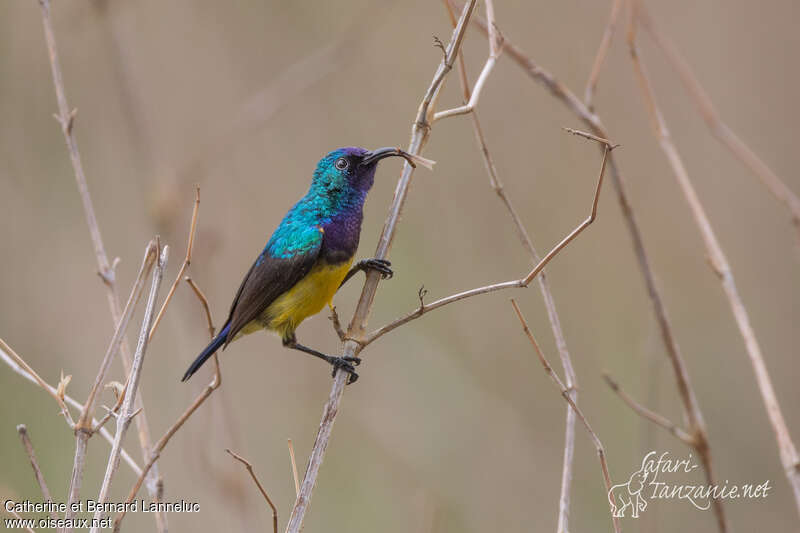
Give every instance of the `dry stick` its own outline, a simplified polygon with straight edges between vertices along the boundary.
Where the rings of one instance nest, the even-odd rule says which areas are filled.
[[[649,409],[639,403],[622,389],[616,381],[608,373],[604,373],[603,376],[606,382],[613,391],[635,412],[644,418],[663,428],[680,440],[689,446],[694,446],[694,439],[691,434],[664,416]]]
[[[149,471],[156,462],[164,448],[172,437],[213,392],[221,386],[222,380],[217,354],[213,358],[215,366],[215,372],[211,382],[207,385],[194,401],[180,416],[155,445],[148,458],[147,462],[134,485],[129,492],[127,503],[132,502],[141,487]],[[199,208],[199,189],[197,187],[187,246],[187,252],[183,264],[159,313],[162,316],[181,277],[191,263],[192,252],[196,231]],[[209,331],[210,339],[213,340],[215,331],[209,305],[206,297],[202,291],[192,279],[187,276],[185,278],[200,302],[205,314]],[[118,532],[126,512],[119,513],[115,519],[114,530]],[[157,324],[155,322],[150,331],[151,338]]]
[[[31,440],[28,434],[27,427],[23,424],[17,425],[17,430],[24,448],[29,459],[41,491],[45,502],[52,503],[53,500],[50,492],[40,468],[34,452]],[[51,508],[50,515],[53,519],[58,520],[59,516],[55,510]]]
[[[0,354],[7,355],[9,358],[3,357],[10,366],[21,374],[20,370],[24,372],[26,376],[46,391],[56,400],[67,423],[71,428],[75,428],[75,423],[65,403],[65,398],[60,395],[57,389],[49,385],[0,337]]]
[[[140,413],[141,409],[135,407],[135,400],[138,390],[145,356],[149,342],[149,337],[154,317],[158,293],[162,280],[168,257],[169,249],[166,245],[160,253],[158,263],[153,273],[150,291],[145,309],[132,367],[125,390],[125,399],[116,420],[117,428],[114,442],[108,461],[102,484],[96,501],[101,505],[107,501],[113,478],[117,471],[119,465],[121,445],[134,416]],[[97,510],[94,515],[94,523],[97,524],[104,514],[103,510]],[[90,533],[96,533],[100,526],[94,524]]]
[[[159,311],[149,335],[151,341],[155,332],[163,317],[167,307],[171,301],[177,287],[191,263],[192,254],[199,210],[200,198],[200,189],[198,185],[195,188],[195,200],[191,219],[189,236],[185,258],[179,271]]]
[[[76,431],[80,433],[86,428],[88,420],[93,414],[94,403],[97,393],[105,378],[112,361],[118,351],[123,340],[129,323],[142,293],[145,281],[156,260],[158,251],[155,240],[151,240],[147,247],[138,273],[127,302],[124,311],[102,361],[95,380],[84,406],[77,424]]]
[[[420,299],[420,304],[418,308],[362,337],[357,341],[361,349],[387,333],[429,312],[449,304],[471,297],[511,288],[526,288],[530,283],[558,253],[562,250],[583,231],[594,222],[597,212],[597,206],[605,172],[608,155],[615,146],[605,140],[603,157],[594,194],[590,213],[585,220],[574,229],[548,252],[525,277],[518,279],[489,285],[472,289],[451,295],[426,304]]]
[[[7,512],[13,516],[13,517],[22,522],[23,519],[14,509],[15,502],[13,500],[7,499],[4,508],[11,508]],[[25,529],[30,533],[37,533],[30,527],[25,525]]]
[[[325,406],[316,439],[310,455],[307,468],[286,529],[287,533],[297,533],[301,530],[306,512],[308,510],[318,474],[338,411],[347,378],[347,372],[338,371],[335,376],[328,400]],[[444,79],[451,69],[460,49],[468,20],[474,8],[475,0],[472,0],[465,5],[442,60],[420,105],[412,129],[410,142],[407,152],[418,156],[430,133],[430,114],[432,102],[436,99]],[[413,171],[413,167],[406,162],[396,188],[394,198],[377,247],[375,257],[383,259],[387,257],[395,232],[396,226],[406,198]],[[371,271],[367,273],[365,284],[352,319],[348,328],[348,338],[363,334],[367,319],[370,313],[380,277],[377,272]],[[343,356],[354,356],[360,344],[353,340],[348,340],[344,343]]]
[[[0,359],[8,365],[12,370],[26,379],[42,388],[55,398],[60,406],[62,400],[56,388],[43,381],[24,361],[21,357],[17,354],[0,338]],[[141,469],[128,453],[123,450],[122,457],[137,476],[141,473]],[[83,410],[83,405],[64,393],[63,402],[71,406],[80,412]],[[113,437],[105,428],[100,428],[99,432],[109,443],[113,443]],[[65,416],[65,420],[70,427],[74,427],[74,423],[70,421],[72,416]],[[96,426],[100,423],[94,418],[92,423]],[[66,405],[62,409],[62,414],[65,413]],[[65,415],[69,415],[68,410]]]
[[[222,385],[222,378],[217,353],[213,357],[215,371],[212,380],[203,390],[194,401],[179,417],[176,421],[155,444],[148,460],[130,491],[125,503],[133,502],[146,477],[148,472],[156,462],[165,447],[173,436],[214,391]],[[213,324],[208,304],[204,294],[198,288],[195,292],[202,305],[209,323]],[[118,532],[121,526],[121,522],[126,515],[126,511],[122,511],[116,517],[114,523],[114,532]],[[214,327],[210,324],[209,329],[210,337],[213,341],[214,333]]]
[[[738,137],[720,117],[710,98],[694,75],[690,67],[673,43],[658,30],[649,14],[642,5],[639,12],[639,20],[652,36],[657,45],[663,52],[683,83],[711,132],[711,134],[721,142],[746,166],[756,175],[773,195],[789,209],[794,224],[800,238],[800,199],[754,151]]]
[[[600,73],[608,53],[615,30],[620,11],[623,4],[623,0],[614,0],[610,16],[599,45],[587,84],[584,96],[584,104],[590,111],[594,111],[593,101]]]
[[[614,498],[611,481],[606,460],[604,447],[594,431],[592,429],[587,420],[577,405],[572,399],[567,388],[552,368],[541,350],[530,329],[527,322],[517,304],[512,297],[511,304],[522,326],[524,332],[533,346],[537,355],[547,374],[559,388],[563,397],[577,416],[589,434],[597,452],[601,467],[603,477],[606,487],[609,499]],[[612,515],[612,521],[615,531],[619,533],[620,528],[618,519]]]
[[[492,0],[485,0],[489,32],[489,55],[480,74],[473,87],[470,95],[467,90],[467,103],[462,106],[435,113],[433,116],[433,122],[449,117],[471,113],[477,105],[484,85],[495,65],[500,51],[499,40],[494,22],[494,10]]]
[[[636,252],[656,314],[679,391],[688,425],[688,431],[692,436],[691,445],[700,457],[708,485],[716,485],[707,430],[688,372],[671,329],[660,294],[649,269],[649,265],[637,226],[623,189],[624,181],[613,172],[617,169],[612,159],[612,173],[618,188],[619,198],[633,239]],[[719,529],[723,533],[727,532],[727,521],[721,499],[713,501],[715,515]],[[609,25],[616,23],[619,13],[613,9]],[[598,50],[596,66],[599,75],[599,60],[605,52]],[[598,117],[598,131],[604,131]]]
[[[656,137],[671,167],[677,181],[687,201],[708,252],[711,266],[719,277],[724,291],[731,307],[738,328],[742,336],[769,419],[775,433],[781,462],[793,491],[798,512],[800,512],[800,457],[792,440],[777,398],[757,340],[744,304],[738,292],[733,274],[727,259],[715,235],[704,208],[695,190],[682,160],[673,142],[662,114],[657,105],[651,82],[639,55],[635,40],[635,26],[633,16],[628,35],[628,40],[633,66],[643,94],[646,108],[652,120]]]
[[[70,110],[66,97],[50,12],[50,0],[39,0],[42,13],[42,19],[58,107],[57,119],[61,126],[69,154],[96,256],[99,274],[107,288],[107,295],[112,321],[115,327],[120,322],[121,310],[114,269],[117,259],[110,265],[105,249],[94,210],[73,129],[76,110]],[[139,442],[143,457],[147,457],[151,446],[151,439],[146,415],[143,410],[136,420]],[[160,490],[164,487],[157,466],[152,471],[148,481],[147,488],[151,498],[158,500]],[[127,342],[123,342],[120,351],[125,374],[129,376],[131,368],[131,358],[130,349]],[[165,533],[167,529],[166,514],[157,511],[154,515],[159,533]],[[143,408],[143,402],[140,394],[137,400],[137,408]]]
[[[126,387],[122,386],[117,398],[115,405],[110,409],[106,407],[107,413],[92,428],[92,433],[96,432],[106,424],[110,418],[115,417],[121,407],[125,397],[125,388]],[[108,387],[114,384],[109,384],[105,386]]]
[[[689,427],[696,440],[695,449],[700,457],[709,484],[714,484],[710,448],[704,420],[684,361],[682,356],[659,288],[656,282],[644,244],[643,238],[625,188],[625,183],[612,153],[609,162],[609,167],[625,223],[632,240],[634,250],[656,318],[668,357],[671,363]],[[596,135],[605,138],[609,136],[600,118],[590,110],[575,95],[572,91],[549,72],[539,66],[519,48],[504,38],[503,45],[505,53],[533,80],[545,86],[548,91],[586,124]],[[725,531],[725,518],[722,506],[715,503],[714,508],[721,531]],[[484,35],[488,35],[486,24],[477,17],[471,21],[480,28]]]
[[[115,354],[119,349],[143,288],[145,279],[153,265],[158,252],[158,246],[155,241],[150,241],[146,249],[137,278],[133,285],[124,311],[118,323],[114,334],[110,342],[89,395],[82,409],[77,423],[74,428],[76,442],[68,495],[67,507],[71,506],[79,498],[86,461],[86,455],[88,447],[88,440],[92,435],[94,431],[89,421],[92,417],[93,407],[97,392],[105,377]],[[112,444],[112,453],[115,448]]]
[[[491,186],[509,213],[521,242],[535,264],[539,262],[540,258],[524,225],[512,203],[506,194],[486,142],[477,111],[473,109],[471,115],[473,128],[482,156]],[[566,385],[573,401],[577,402],[577,380],[558,314],[545,269],[537,278],[565,375]],[[559,514],[557,531],[566,532],[568,528],[573,464],[575,435],[575,412],[568,408],[566,414],[563,464],[561,489],[559,499]],[[459,54],[459,73],[465,100],[470,101],[470,90],[464,62],[464,53]],[[490,45],[490,53],[497,55],[500,44],[495,35],[488,38]],[[444,1],[453,26],[456,22],[455,14],[449,2]],[[487,16],[489,30],[496,29],[493,16]],[[487,3],[487,14],[491,6]]]
[[[210,337],[213,340],[215,334],[215,330],[207,298],[201,289],[191,277],[187,276],[184,279],[191,288],[200,301],[203,308],[207,323],[207,327],[209,331]]]
[[[276,508],[266,491],[254,472],[252,464],[241,456],[237,454],[229,449],[224,450],[235,459],[243,464],[249,473],[264,498],[272,510],[273,533],[277,533],[278,527],[278,517]]]
[[[296,494],[296,498],[299,494],[300,487],[298,475],[293,444],[291,439],[288,439],[288,447],[289,451],[292,470],[293,478],[295,486]]]

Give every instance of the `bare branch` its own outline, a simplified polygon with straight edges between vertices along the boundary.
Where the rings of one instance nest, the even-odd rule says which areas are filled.
[[[523,331],[528,338],[534,348],[537,355],[547,374],[560,390],[563,397],[575,412],[578,418],[587,431],[596,449],[600,463],[603,477],[609,498],[613,498],[614,496],[611,490],[612,485],[605,456],[605,451],[603,445],[578,406],[573,400],[567,388],[552,368],[540,348],[515,300],[512,297],[511,304],[522,326]],[[618,519],[612,516],[612,521],[616,532],[620,533],[620,528]]]
[[[651,410],[645,407],[639,403],[623,390],[615,380],[608,374],[604,372],[603,377],[608,385],[631,409],[642,417],[665,429],[670,433],[690,447],[695,447],[695,442],[692,436],[683,429],[662,415]]]
[[[491,186],[508,211],[522,245],[530,256],[533,264],[538,263],[541,259],[533,244],[530,236],[504,188],[487,145],[476,109],[471,114],[473,129],[481,153]],[[541,292],[564,371],[566,384],[574,401],[577,401],[577,381],[553,296],[550,289],[546,271],[542,270],[537,280]],[[575,436],[575,412],[568,408],[566,412],[564,453],[563,461],[561,490],[559,500],[559,508],[558,531],[567,532],[568,528]],[[463,52],[459,56],[459,71],[462,88],[466,101],[471,99]],[[448,12],[452,25],[456,25],[456,15],[449,2],[445,0],[444,4]],[[490,35],[489,40],[490,45],[500,46],[497,37]],[[489,27],[490,32],[497,29],[493,22]],[[487,19],[494,21],[493,15]],[[492,53],[496,55],[497,51],[493,49]],[[420,306],[424,305],[421,297]]]
[[[273,533],[277,533],[278,527],[278,517],[276,508],[266,491],[254,472],[252,464],[241,456],[237,454],[229,449],[225,451],[232,456],[236,460],[242,463],[245,467],[262,495],[272,510]]]
[[[300,488],[297,468],[296,463],[294,450],[292,440],[288,438],[288,446],[290,457],[291,465],[296,494],[296,498],[299,494]]]
[[[494,8],[492,0],[485,0],[489,32],[489,45],[490,49],[488,58],[469,96],[465,105],[435,113],[433,117],[433,122],[449,117],[466,114],[473,112],[478,103],[483,87],[494,67],[500,52],[500,41],[494,21]]]
[[[37,384],[54,398],[58,404],[70,428],[75,428],[75,423],[65,403],[66,396],[60,395],[56,389],[48,384],[0,337],[0,354],[8,356],[12,361],[8,361],[4,356],[4,360],[13,368],[19,368]]]
[[[158,263],[153,273],[152,282],[145,310],[136,351],[134,357],[132,369],[125,390],[125,399],[116,420],[117,424],[117,430],[98,497],[96,501],[101,505],[107,501],[113,478],[119,466],[121,445],[133,418],[141,412],[141,408],[136,408],[134,404],[139,385],[143,364],[149,341],[149,336],[154,318],[158,292],[161,284],[168,257],[169,248],[165,246],[160,252]],[[94,515],[95,523],[99,522],[104,514],[102,510],[97,510]],[[93,525],[90,533],[97,533],[98,525]],[[71,510],[68,509],[66,518],[70,517]]]
[[[729,149],[735,156],[757,176],[776,199],[785,204],[791,214],[791,217],[800,238],[800,199],[774,171],[747,145],[738,136],[720,117],[710,98],[693,73],[690,66],[680,54],[676,46],[660,32],[643,3],[638,8],[639,20],[652,36],[655,42],[662,51],[686,88],[713,136]]]
[[[5,363],[15,372],[30,382],[35,384],[46,391],[58,401],[61,399],[57,393],[57,389],[42,380],[38,376],[35,372],[31,373],[26,370],[31,368],[0,338],[0,359]],[[141,469],[132,457],[123,449],[122,457],[137,476],[141,473]],[[63,397],[63,402],[71,406],[79,412],[83,410],[83,405],[65,393]],[[113,436],[105,429],[101,427],[99,431],[107,442],[113,443]],[[74,424],[65,415],[65,422],[72,428],[74,428]],[[91,420],[96,427],[99,422],[95,419]],[[16,361],[22,361],[21,365]],[[11,356],[12,352],[16,359]]]
[[[338,411],[348,374],[340,370],[336,373],[328,401],[324,408],[320,425],[301,486],[300,493],[297,497],[286,529],[287,533],[299,533],[309,506],[318,474]],[[475,0],[471,0],[465,5],[442,60],[420,104],[412,129],[411,138],[407,152],[414,155],[419,155],[429,136],[431,127],[429,115],[432,111],[432,105],[439,93],[442,83],[452,67],[461,47],[466,27],[475,5]],[[385,259],[389,251],[406,197],[414,168],[406,161],[377,247],[375,258]],[[370,313],[380,276],[374,270],[366,273],[366,281],[348,329],[348,339],[363,335],[367,319]],[[357,342],[349,340],[344,343],[343,356],[353,356],[359,346]]]
[[[599,45],[585,91],[584,99],[584,103],[591,112],[594,109],[593,100],[599,76],[609,50],[623,2],[623,0],[613,0],[612,8],[610,16]]]
[[[94,210],[74,132],[75,109],[70,110],[67,100],[50,13],[50,0],[39,0],[43,24],[58,107],[58,119],[66,142],[95,253],[98,266],[98,273],[106,286],[111,318],[115,328],[120,322],[121,312],[114,267],[118,264],[117,260],[110,264],[105,249]],[[143,412],[136,420],[140,447],[145,457],[151,447],[151,441],[146,414]],[[158,499],[158,487],[162,485],[157,467],[154,468],[148,481],[148,492],[152,498]],[[122,342],[120,351],[125,373],[130,375],[131,365],[131,354],[127,342]],[[159,533],[166,533],[167,529],[166,514],[157,511],[154,515]],[[144,406],[139,394],[137,408]]]
[[[654,274],[644,245],[644,241],[625,187],[625,183],[612,153],[609,163],[612,181],[616,189],[617,196],[627,229],[631,237],[634,250],[654,312],[668,357],[672,365],[676,382],[683,404],[685,414],[697,442],[698,450],[702,450],[701,457],[709,484],[714,484],[710,451],[705,423],[684,362],[659,288],[656,283]],[[543,85],[553,97],[560,101],[586,124],[596,136],[610,138],[600,118],[591,110],[565,85],[551,73],[540,66],[528,55],[508,40],[504,39],[503,46],[507,56],[513,60],[532,80]],[[721,532],[726,530],[724,515],[719,500],[714,500],[715,510]],[[487,36],[486,23],[475,16],[471,21]]]
[[[611,150],[620,146],[619,144],[613,144],[608,140],[604,138],[598,136],[591,133],[578,130],[572,128],[564,127],[564,131],[573,135],[577,136],[582,137],[588,140],[592,140],[605,145]]]
[[[342,326],[335,306],[330,306],[331,314],[328,319],[331,320],[333,328],[340,340],[341,341],[345,341],[347,338],[346,333]]]
[[[207,298],[201,289],[191,277],[187,276],[184,279],[190,286],[202,305],[207,322],[207,325],[211,339],[214,339],[215,330],[211,313]]]
[[[159,311],[149,335],[150,341],[162,319],[167,307],[171,301],[177,287],[191,263],[192,254],[196,230],[200,201],[200,189],[198,185],[195,188],[195,200],[191,220],[186,255],[181,267]],[[201,296],[201,301],[205,301],[205,297]],[[195,292],[200,296],[202,292],[198,293],[196,288]],[[188,276],[186,281],[189,281]]]
[[[143,468],[137,480],[129,492],[125,503],[129,503],[133,501],[146,478],[148,473],[160,456],[161,453],[173,436],[214,391],[220,387],[222,383],[222,378],[217,353],[213,357],[215,372],[211,382],[207,385],[194,401],[179,417],[176,421],[157,442],[154,447],[147,462]],[[121,526],[121,522],[126,515],[126,511],[121,511],[116,517],[114,523],[114,533],[118,532]],[[213,332],[211,336],[213,339]]]
[[[628,33],[628,43],[635,73],[643,95],[646,108],[650,116],[658,142],[668,161],[678,184],[685,196],[707,250],[711,264],[720,280],[733,314],[755,373],[755,377],[771,424],[775,433],[781,461],[786,475],[793,490],[797,509],[800,513],[800,457],[792,440],[771,381],[763,356],[745,306],[739,294],[731,268],[711,225],[702,203],[694,187],[683,162],[671,137],[664,118],[657,104],[653,88],[639,53],[636,43],[636,16],[632,15]]]
[[[150,453],[148,459],[137,480],[129,492],[126,502],[129,503],[133,501],[151,469],[156,463],[161,453],[174,435],[211,394],[221,386],[222,378],[218,357],[215,353],[213,357],[215,371],[211,381],[157,442]],[[189,276],[184,278],[197,297],[204,311],[207,321],[210,340],[213,340],[215,331],[208,301],[201,289]],[[186,257],[184,264],[187,268],[191,261],[191,253],[196,225],[197,211],[199,204],[199,189],[197,189],[196,199]],[[116,517],[114,523],[114,532],[119,531],[126,512],[122,511]],[[173,286],[174,288],[180,279],[181,273],[179,273]],[[160,311],[166,309],[166,300]],[[150,329],[151,336],[156,326]]]
[[[5,501],[8,503],[4,505],[4,509],[11,508],[7,512],[15,518],[21,522],[23,521],[22,517],[14,510],[14,501],[9,499]],[[25,529],[30,533],[37,533],[30,527],[25,525]]]
[[[590,215],[548,252],[526,276],[520,279],[502,282],[472,289],[448,296],[427,304],[422,304],[416,309],[366,335],[361,339],[357,341],[360,347],[359,351],[383,335],[429,312],[449,304],[471,297],[511,288],[523,288],[528,286],[531,282],[558,253],[562,250],[595,220],[599,198],[605,172],[607,157],[611,150],[610,145],[606,143],[593,199]]]
[[[17,430],[24,448],[32,466],[35,476],[45,502],[52,503],[53,499],[37,461],[30,437],[28,436],[27,427],[23,424],[17,425]],[[57,521],[59,517],[55,510],[51,509],[50,516]]]
[[[155,240],[151,240],[147,247],[138,273],[119,323],[110,342],[97,374],[96,378],[85,403],[77,424],[81,428],[86,426],[93,413],[94,402],[98,391],[104,380],[113,359],[122,344],[127,328],[143,289],[145,280],[154,264],[157,256],[157,245]]]

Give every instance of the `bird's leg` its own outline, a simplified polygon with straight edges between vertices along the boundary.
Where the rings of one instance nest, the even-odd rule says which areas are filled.
[[[354,275],[359,271],[376,270],[381,274],[382,279],[390,279],[393,275],[393,270],[390,268],[391,264],[388,260],[382,259],[373,258],[361,260],[349,270],[347,274],[341,283],[340,288]]]
[[[358,366],[361,362],[361,358],[348,356],[342,357],[330,356],[298,343],[293,335],[291,338],[283,339],[283,345],[288,348],[295,349],[319,358],[332,365],[333,369],[332,376],[335,376],[336,370],[341,369],[349,373],[348,385],[356,382],[359,376],[355,371],[354,366]]]

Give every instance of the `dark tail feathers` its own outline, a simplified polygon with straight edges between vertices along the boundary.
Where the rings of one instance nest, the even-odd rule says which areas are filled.
[[[230,324],[228,323],[203,351],[199,355],[193,362],[185,373],[181,381],[184,382],[188,380],[215,352],[225,344],[230,328]]]

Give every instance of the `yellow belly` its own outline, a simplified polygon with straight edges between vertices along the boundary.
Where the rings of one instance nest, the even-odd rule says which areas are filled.
[[[330,304],[342,281],[349,270],[353,259],[347,262],[335,265],[319,263],[313,267],[311,271],[291,289],[280,296],[267,308],[258,321],[254,321],[243,328],[242,333],[246,334],[261,328],[265,328],[276,331],[283,339],[290,337],[303,320],[321,311],[326,304]]]

